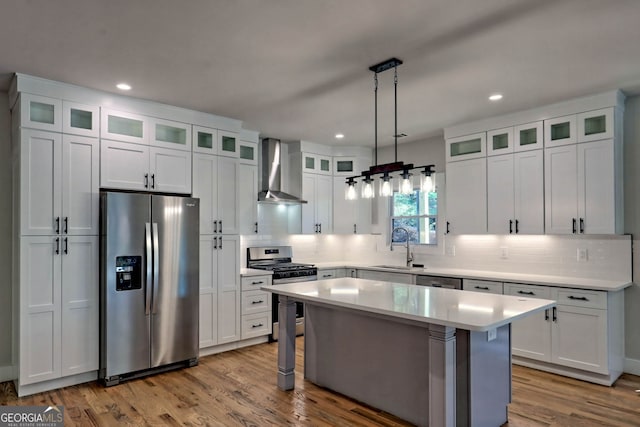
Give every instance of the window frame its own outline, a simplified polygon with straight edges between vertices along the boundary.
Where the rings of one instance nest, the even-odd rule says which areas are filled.
[[[388,230],[390,247],[405,246],[407,242],[394,242],[393,239],[394,220],[401,219],[416,219],[419,223],[423,218],[427,221],[432,218],[435,222],[435,227],[434,231],[435,241],[434,243],[426,243],[409,241],[410,245],[428,248],[437,248],[439,243],[438,228],[438,218],[440,210],[440,198],[437,191],[433,192],[437,195],[436,202],[436,213],[432,214],[412,215],[394,216],[394,202],[395,200],[394,195],[399,192],[395,190],[389,201],[389,217]],[[422,193],[422,191],[418,189],[414,189],[414,192]],[[425,199],[428,200],[429,196],[427,195]],[[417,210],[419,211],[419,205]]]

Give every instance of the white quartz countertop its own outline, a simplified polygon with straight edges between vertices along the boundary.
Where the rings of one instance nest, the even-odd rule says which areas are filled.
[[[327,262],[315,264],[318,269],[345,268],[352,268],[420,275],[430,275],[448,277],[454,277],[466,279],[475,279],[538,285],[557,286],[570,288],[609,291],[619,291],[631,285],[632,281],[618,280],[607,280],[577,277],[531,274],[514,273],[453,268],[408,268],[398,265],[398,269],[378,267],[361,263]]]
[[[243,277],[257,276],[272,275],[273,271],[248,268],[241,268],[240,271],[240,276]]]
[[[454,327],[474,331],[487,331],[512,322],[531,313],[555,306],[555,301],[539,299],[472,292],[352,278],[336,278],[338,279],[311,281],[262,287],[263,290],[291,297],[299,301],[352,309],[422,322]]]

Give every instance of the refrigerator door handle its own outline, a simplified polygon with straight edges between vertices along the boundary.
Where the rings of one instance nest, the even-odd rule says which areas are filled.
[[[153,293],[152,310],[152,314],[157,314],[157,300],[159,296],[158,286],[159,276],[159,246],[158,227],[158,223],[153,223]]]
[[[145,223],[145,233],[146,261],[146,271],[145,294],[145,315],[149,315],[151,308],[151,298],[152,274],[153,253],[152,250],[151,223]]]

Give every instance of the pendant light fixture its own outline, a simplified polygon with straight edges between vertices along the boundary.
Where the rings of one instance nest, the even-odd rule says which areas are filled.
[[[398,191],[403,194],[411,194],[414,190],[414,183],[410,177],[415,176],[419,179],[419,186],[422,191],[430,192],[435,191],[434,178],[434,165],[418,166],[411,164],[405,164],[397,159],[397,140],[400,135],[397,128],[397,67],[404,62],[396,58],[392,58],[368,68],[374,73],[374,165],[367,170],[356,176],[348,177],[346,183],[345,196],[346,200],[357,200],[356,184],[361,184],[361,197],[365,199],[373,198],[376,194],[374,182],[375,177],[379,175],[379,186],[377,194],[382,197],[388,197],[394,194],[394,179],[399,179]],[[377,131],[378,123],[377,99],[378,83],[378,74],[392,68],[394,69],[394,162],[378,165],[378,159],[377,155],[378,145]],[[423,169],[420,173],[416,174],[409,173],[415,169]],[[391,174],[401,172],[396,178]]]

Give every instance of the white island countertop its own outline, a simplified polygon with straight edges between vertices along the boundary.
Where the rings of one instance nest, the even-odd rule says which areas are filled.
[[[510,323],[533,312],[544,310],[555,305],[555,301],[522,297],[500,295],[447,289],[352,278],[339,278],[335,279],[303,282],[262,287],[263,290],[290,297],[299,301],[357,310],[421,322],[453,327],[473,331],[488,331]]]

